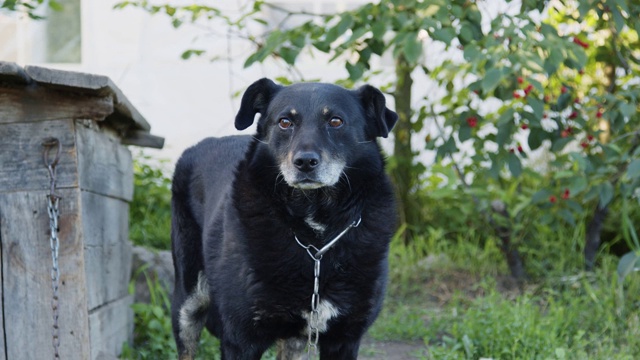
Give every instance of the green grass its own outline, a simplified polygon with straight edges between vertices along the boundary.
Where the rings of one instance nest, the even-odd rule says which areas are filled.
[[[637,359],[640,355],[640,274],[631,274],[620,285],[616,272],[618,258],[603,254],[600,258],[600,267],[593,273],[582,272],[583,265],[579,243],[583,235],[581,230],[568,230],[560,233],[541,233],[547,245],[527,255],[537,261],[528,270],[532,277],[531,281],[520,286],[509,280],[504,260],[496,246],[489,240],[482,246],[470,236],[445,244],[438,240],[439,232],[433,232],[417,246],[393,244],[391,260],[393,270],[385,308],[368,334],[376,340],[414,341],[422,339],[431,359]],[[432,253],[427,262],[424,253]],[[562,257],[557,254],[577,253]]]

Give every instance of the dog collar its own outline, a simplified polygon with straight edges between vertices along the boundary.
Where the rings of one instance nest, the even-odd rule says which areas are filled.
[[[314,260],[320,260],[325,253],[338,242],[338,240],[342,237],[352,228],[358,227],[361,222],[361,215],[357,220],[352,223],[334,238],[328,243],[319,249],[313,245],[304,245],[297,237],[294,232],[294,237],[299,246],[306,250],[310,257]]]

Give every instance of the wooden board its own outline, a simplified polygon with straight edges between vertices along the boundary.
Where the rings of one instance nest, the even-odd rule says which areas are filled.
[[[133,312],[130,305],[133,303],[133,296],[129,295],[110,303],[91,312],[89,316],[89,326],[91,345],[91,359],[114,359],[121,353],[123,343],[132,341],[131,337],[133,329]]]
[[[114,117],[119,118],[115,121],[123,121],[127,123],[126,127],[148,131],[150,130],[150,125],[124,95],[120,89],[106,76],[76,72],[50,69],[36,66],[26,66],[24,69],[25,73],[32,79],[42,85],[57,89],[61,89],[69,91],[95,95],[107,95],[111,97],[115,108]]]
[[[90,311],[105,304],[128,295],[128,284],[131,276],[132,256],[131,244],[128,239],[128,203],[118,199],[111,198],[85,191],[81,192],[82,205],[82,230],[84,238],[85,268],[87,284],[87,303]]]
[[[30,79],[23,69],[20,66],[13,62],[4,62],[0,61],[0,79],[5,80],[11,82],[22,84],[28,84]]]
[[[6,86],[0,85],[0,124],[7,123],[29,122],[66,119],[86,119],[103,120],[115,111],[111,95],[97,96],[89,96],[52,90],[41,87],[15,86]]]
[[[6,349],[5,338],[5,331],[4,327],[5,323],[4,318],[4,311],[0,311],[0,323],[3,326],[0,326],[0,351],[0,360],[6,360],[6,354],[4,350]],[[3,257],[2,252],[2,233],[3,235],[2,226],[2,222],[1,213],[2,209],[0,207],[0,264],[2,264]],[[4,310],[4,304],[3,297],[4,299],[2,284],[0,284],[0,308]],[[2,266],[0,266],[0,279],[2,279]]]
[[[78,167],[81,189],[129,201],[133,198],[133,163],[131,154],[127,148],[121,145],[115,136],[109,136],[95,126],[83,126],[81,122],[77,122],[76,130],[77,144]]]
[[[42,141],[47,137],[56,137],[62,142],[62,151],[57,169],[57,183],[60,188],[78,187],[78,181],[74,126],[73,122],[69,120],[58,120],[33,123],[0,124],[0,193],[5,192],[32,190],[43,190],[49,188],[49,173],[44,163]]]
[[[162,149],[164,145],[164,138],[153,135],[143,131],[138,130],[128,132],[122,139],[122,143],[126,145],[132,145],[136,146],[153,148],[158,149]]]
[[[45,191],[0,193],[0,226],[3,263],[2,262],[6,348],[7,358],[14,360],[53,359],[52,335],[51,284],[51,251],[49,241],[49,223]],[[63,198],[60,204],[60,245],[59,254],[60,282],[59,297],[60,359],[89,359],[90,354],[88,320],[84,271],[77,269],[84,269],[84,254],[82,247],[79,213],[79,191],[73,189],[59,190]]]

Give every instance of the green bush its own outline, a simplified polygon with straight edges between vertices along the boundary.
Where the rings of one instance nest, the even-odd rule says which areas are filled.
[[[153,160],[150,156],[137,155],[134,161],[134,195],[130,207],[129,221],[130,225],[130,238],[135,245],[139,245],[160,250],[170,250],[171,242],[170,236],[171,226],[171,178],[165,174],[170,174],[167,160]]]
[[[131,306],[134,312],[134,345],[125,344],[121,355],[121,359],[134,360],[144,360],[173,359],[177,358],[177,352],[172,330],[170,306],[170,297],[166,290],[157,280],[153,281],[147,276],[147,283],[150,294],[150,303],[136,303]],[[219,341],[204,330],[201,337],[198,353],[196,359],[201,360],[207,359],[212,360],[220,359],[219,346]],[[133,292],[133,282],[129,291]]]

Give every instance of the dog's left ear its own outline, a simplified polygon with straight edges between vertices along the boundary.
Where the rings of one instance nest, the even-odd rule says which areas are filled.
[[[235,127],[239,130],[244,130],[253,124],[255,117],[257,113],[264,115],[271,100],[274,96],[282,87],[282,86],[276,84],[271,80],[266,78],[262,78],[248,87],[242,98],[240,108],[235,119]]]
[[[386,138],[398,119],[398,115],[393,111],[386,107],[386,101],[384,96],[380,90],[370,85],[365,85],[356,90],[356,93],[360,99],[364,108],[367,117],[367,121],[373,121],[375,125],[375,136],[383,137]]]

